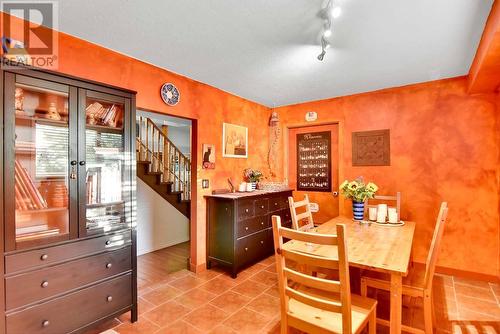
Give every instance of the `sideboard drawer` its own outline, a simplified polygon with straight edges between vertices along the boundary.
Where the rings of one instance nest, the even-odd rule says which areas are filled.
[[[260,259],[272,253],[274,248],[273,245],[272,233],[272,229],[269,228],[262,231],[244,238],[237,240],[236,245],[236,258],[240,266],[249,263],[253,262],[257,259]]]
[[[240,238],[264,229],[269,227],[269,218],[266,216],[258,216],[260,217],[256,217],[242,221],[237,222],[238,228],[238,230],[237,237]]]
[[[266,198],[262,198],[264,199],[259,199],[255,201],[255,214],[256,216],[260,215],[264,215],[268,213],[268,199]]]
[[[7,333],[17,334],[20,333],[29,333],[31,334],[42,333],[52,334],[57,333],[69,333],[98,319],[112,314],[127,307],[131,306],[132,302],[130,291],[132,285],[130,273],[119,277],[56,299],[26,309],[21,311],[6,315],[6,323]]]
[[[239,200],[238,203],[238,219],[241,220],[253,217],[254,215],[254,200]]]
[[[69,260],[73,258],[84,256],[90,254],[122,247],[131,243],[131,233],[129,229],[118,233],[98,237],[55,246],[5,256],[6,273],[8,274],[37,267]]]
[[[131,270],[131,246],[120,249],[57,265],[6,278],[6,306],[7,310],[13,309],[40,300],[57,295],[76,288]]]

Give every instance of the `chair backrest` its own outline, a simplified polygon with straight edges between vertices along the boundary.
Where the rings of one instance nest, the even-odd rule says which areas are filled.
[[[370,205],[370,200],[380,201],[385,202],[395,202],[398,217],[398,221],[400,221],[401,199],[401,192],[397,192],[396,195],[375,195],[373,199],[368,199],[367,202],[367,210]]]
[[[432,283],[439,251],[446,220],[448,211],[447,202],[442,202],[440,208],[435,226],[432,240],[426,262],[425,275],[424,283],[427,289],[432,289]]]
[[[342,314],[343,333],[352,333],[351,314],[351,301],[347,247],[345,237],[345,225],[337,224],[337,235],[333,235],[303,232],[281,226],[281,217],[273,215],[272,218],[274,242],[282,316],[292,316],[288,311],[289,300],[292,298],[304,304],[323,310]],[[283,238],[294,240],[310,244],[338,246],[338,258],[320,257],[313,254],[283,249]],[[304,266],[339,270],[339,281],[325,279],[295,270]],[[340,293],[340,303],[321,298],[318,294],[311,295],[306,289],[296,290],[297,284],[292,283],[297,283],[302,287],[315,289],[330,293]],[[295,263],[295,267],[291,268],[289,263]],[[292,284],[288,284],[290,280]]]
[[[312,213],[310,209],[310,205],[309,198],[307,194],[305,194],[304,198],[305,199],[297,202],[294,201],[293,197],[288,197],[288,200],[291,214],[292,222],[292,227],[297,230],[302,231],[306,231],[314,228]],[[301,213],[297,214],[297,208],[304,208]],[[307,223],[300,225],[303,220],[307,220]]]

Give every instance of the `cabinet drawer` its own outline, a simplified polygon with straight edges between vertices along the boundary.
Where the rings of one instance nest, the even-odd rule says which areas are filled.
[[[268,202],[269,202],[267,198],[263,198],[265,199],[259,199],[255,201],[255,216],[264,215],[268,213]]]
[[[286,196],[276,196],[269,199],[269,211],[271,212],[289,208],[288,199],[288,197]]]
[[[270,223],[272,227],[272,215],[275,215],[280,216],[281,220],[281,225],[285,227],[291,228],[292,226],[291,214],[289,209],[286,209],[275,212],[271,215],[270,216]]]
[[[242,221],[240,221],[236,224],[238,225],[237,229],[238,231],[237,236],[238,238],[251,234],[269,227],[269,219],[267,215],[266,216],[262,216],[256,217]]]
[[[13,309],[40,300],[51,297],[93,282],[131,270],[131,247],[126,247],[121,249],[61,264],[6,278],[6,306],[7,310]]]
[[[25,270],[36,267],[60,262],[102,251],[115,249],[131,243],[131,231],[127,230],[122,232],[74,242],[51,247],[44,248],[6,256],[5,259],[6,272],[7,274]]]
[[[248,236],[244,238],[237,240],[236,245],[236,259],[238,262],[238,267],[248,263],[254,262],[263,258],[268,255],[270,255],[273,251],[272,229],[269,228],[264,230],[253,235]]]
[[[240,200],[237,205],[238,207],[238,220],[242,220],[253,217],[254,215],[254,200]]]
[[[7,333],[17,334],[24,333],[36,334],[37,333],[45,333],[49,334],[60,333],[69,333],[100,318],[110,315],[115,312],[132,305],[131,286],[132,286],[131,275],[128,274],[53,300],[26,309],[21,311],[6,315],[6,323]]]

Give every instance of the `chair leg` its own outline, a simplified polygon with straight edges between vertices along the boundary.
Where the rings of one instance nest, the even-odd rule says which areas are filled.
[[[425,293],[423,301],[424,321],[425,331],[426,334],[432,334],[433,332],[433,325],[432,306],[432,302],[430,294]]]
[[[376,310],[376,306],[375,309],[372,311],[369,322],[369,334],[376,334],[377,325]]]
[[[365,278],[361,278],[361,296],[366,297],[367,297],[367,283]]]
[[[288,327],[286,321],[282,318],[280,322],[280,334],[287,334],[288,332]]]

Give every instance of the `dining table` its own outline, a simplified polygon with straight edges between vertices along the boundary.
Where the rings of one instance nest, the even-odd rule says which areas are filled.
[[[402,312],[402,280],[408,273],[413,239],[415,228],[415,223],[411,221],[405,221],[403,225],[396,226],[388,224],[366,223],[361,223],[348,217],[338,216],[318,226],[311,231],[315,233],[328,234],[336,234],[336,224],[344,224],[346,228],[346,234],[347,254],[349,266],[388,274],[390,278],[390,334],[401,334]],[[294,240],[290,240],[283,245],[284,249],[308,253],[331,258],[338,258],[337,246],[319,245]]]

